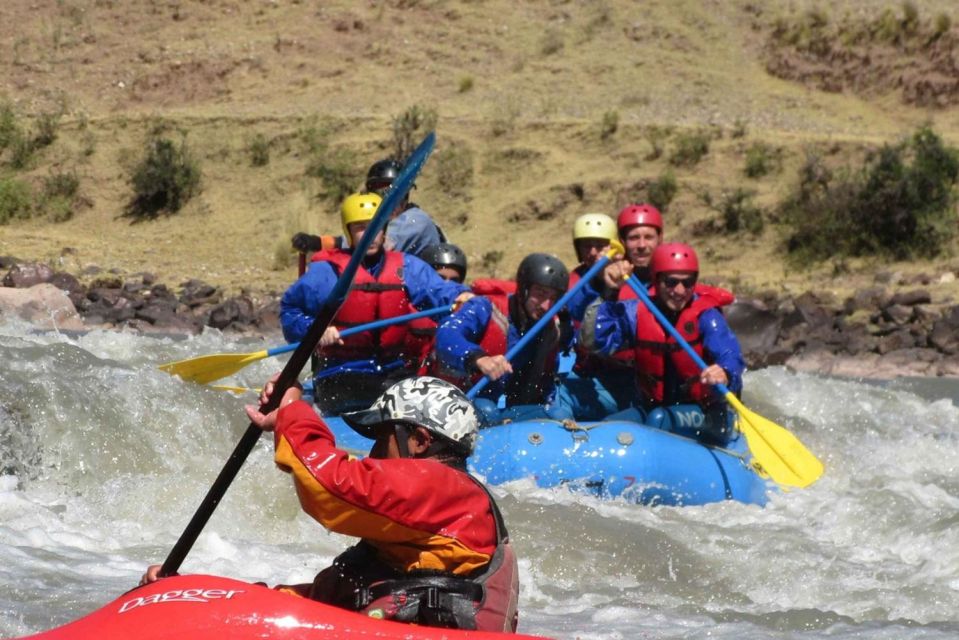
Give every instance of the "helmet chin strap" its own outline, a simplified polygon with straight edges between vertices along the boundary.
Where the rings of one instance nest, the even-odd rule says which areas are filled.
[[[396,423],[394,427],[395,436],[400,457],[401,458],[411,458],[408,443],[410,432],[407,426],[401,423]]]

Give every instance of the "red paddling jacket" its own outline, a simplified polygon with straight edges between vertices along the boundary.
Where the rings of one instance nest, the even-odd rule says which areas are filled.
[[[292,475],[302,508],[330,531],[363,538],[316,577],[310,597],[367,613],[372,616],[441,626],[515,632],[517,616],[518,568],[497,505],[484,487],[467,473],[433,459],[356,459],[338,448],[328,427],[306,402],[296,402],[279,409],[275,434],[275,462]],[[439,610],[429,609],[427,602],[438,603]]]

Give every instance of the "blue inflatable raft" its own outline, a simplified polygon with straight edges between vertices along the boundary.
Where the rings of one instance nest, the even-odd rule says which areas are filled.
[[[688,437],[635,422],[617,421],[578,423],[547,420],[527,420],[492,426],[482,430],[469,466],[471,471],[493,485],[530,478],[540,487],[548,488],[564,486],[606,498],[619,497],[637,503],[681,506],[698,505],[726,500],[764,505],[770,485],[751,468],[744,436],[738,434],[724,447],[708,446]],[[355,432],[338,417],[326,418],[340,447],[365,454],[373,443]]]

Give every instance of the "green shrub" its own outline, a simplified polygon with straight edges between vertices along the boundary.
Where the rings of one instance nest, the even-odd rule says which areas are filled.
[[[464,144],[454,144],[436,153],[435,163],[438,184],[444,193],[452,197],[463,197],[467,196],[472,185],[474,173],[474,162],[472,150]]]
[[[650,161],[658,159],[662,156],[664,149],[664,144],[671,134],[671,129],[667,127],[652,126],[645,128],[644,135],[651,147],[651,151],[646,155],[645,159]]]
[[[675,175],[670,169],[663,173],[655,180],[650,183],[647,188],[648,201],[661,211],[666,211],[678,190],[678,185]]]
[[[0,178],[0,224],[6,224],[12,220],[28,218],[32,214],[33,202],[33,196],[31,188],[26,182],[13,178]]]
[[[782,153],[781,149],[772,147],[762,142],[755,142],[747,149],[744,170],[745,175],[751,178],[757,178],[762,177],[770,173],[780,171],[782,166]]]
[[[738,188],[730,192],[724,192],[718,204],[715,208],[720,214],[721,220],[721,230],[727,233],[734,234],[743,231],[756,235],[763,231],[764,225],[762,210],[751,201],[757,192],[740,188]]]
[[[271,145],[269,140],[262,134],[257,133],[249,143],[247,148],[250,158],[251,166],[256,167],[266,166],[270,160],[270,149]]]
[[[40,201],[40,206],[52,222],[63,222],[72,218],[79,198],[79,178],[75,171],[62,172],[57,171],[50,174],[44,181]]]
[[[39,114],[36,124],[36,131],[33,137],[33,141],[36,148],[40,148],[48,146],[56,140],[62,113],[58,112],[46,113]]]
[[[127,214],[136,218],[151,218],[163,213],[174,213],[180,210],[184,204],[201,190],[201,171],[198,162],[189,150],[184,139],[178,145],[166,137],[150,137],[144,157],[134,166],[130,180],[134,195],[127,209]]]
[[[30,166],[36,147],[33,139],[29,136],[17,131],[10,143],[10,152],[8,162],[11,168],[18,170],[25,169]]]
[[[9,102],[5,102],[0,105],[0,153],[12,145],[21,135],[20,129],[17,122],[16,114],[12,106]]]
[[[557,29],[547,29],[542,33],[540,44],[540,52],[545,56],[549,56],[559,52],[564,48],[565,44],[563,36]]]
[[[465,93],[471,90],[474,86],[474,81],[473,77],[468,75],[460,78],[458,84],[458,93]]]
[[[916,256],[929,257],[941,253],[956,233],[956,182],[959,177],[959,151],[946,145],[928,126],[921,128],[909,139],[896,145],[884,145],[878,152],[871,154],[860,168],[845,167],[836,172],[827,171],[816,156],[809,157],[801,170],[799,184],[781,206],[782,217],[790,227],[786,237],[786,245],[794,261],[823,260],[836,256],[862,256],[871,255],[905,259]]]
[[[617,111],[613,110],[604,113],[600,125],[600,138],[605,141],[611,138],[615,134],[618,129],[619,123],[619,115]]]
[[[335,202],[340,202],[356,190],[356,185],[360,182],[362,175],[359,169],[360,165],[360,160],[357,154],[350,149],[343,147],[333,147],[325,149],[322,153],[314,153],[305,171],[308,176],[318,178],[322,181],[323,190],[318,196]]]
[[[709,152],[709,138],[708,134],[702,131],[681,133],[676,140],[676,146],[668,161],[675,166],[683,166],[687,167],[694,166]]]
[[[404,162],[427,133],[435,129],[438,121],[438,115],[435,109],[413,105],[400,115],[393,118],[394,156]]]

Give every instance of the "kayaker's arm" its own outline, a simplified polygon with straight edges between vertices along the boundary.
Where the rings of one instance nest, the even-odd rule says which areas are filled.
[[[703,343],[706,353],[710,356],[707,361],[711,361],[723,370],[728,380],[722,383],[735,393],[740,393],[742,389],[742,377],[746,367],[739,342],[720,311],[716,309],[710,309],[702,313],[699,319],[700,331],[703,336]]]
[[[412,306],[419,310],[448,306],[452,304],[464,293],[469,293],[469,289],[465,285],[452,281],[448,281],[439,276],[431,266],[417,257],[406,254],[404,258],[404,280]]]
[[[313,262],[304,275],[289,287],[281,298],[279,316],[285,339],[290,343],[302,341],[316,316],[336,284],[337,276],[333,269],[328,263]]]
[[[628,301],[595,302],[587,308],[584,318],[579,331],[579,339],[581,344],[590,351],[606,355],[610,355],[626,347],[632,346],[636,332],[635,323],[637,299]]]
[[[476,365],[478,359],[487,355],[479,343],[492,314],[492,303],[486,298],[480,296],[472,298],[463,304],[459,310],[445,319],[437,328],[435,349],[440,362],[449,369],[464,374],[473,373],[472,365]]]

